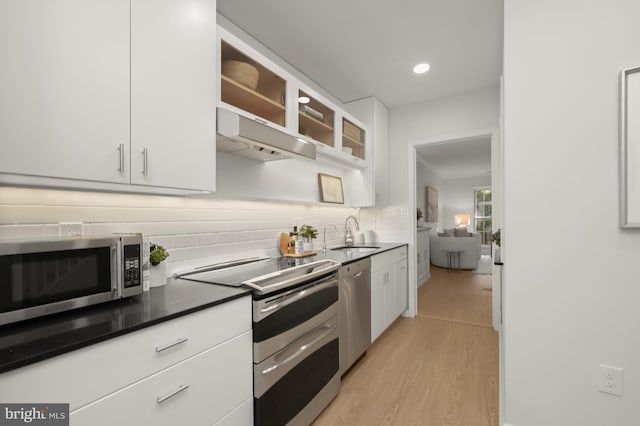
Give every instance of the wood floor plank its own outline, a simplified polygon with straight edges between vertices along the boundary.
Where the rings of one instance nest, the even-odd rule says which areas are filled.
[[[314,422],[316,426],[340,425],[369,426],[373,425],[468,426],[496,426],[498,422],[498,336],[490,326],[491,305],[490,292],[482,291],[490,282],[490,277],[461,272],[456,274],[454,286],[469,288],[472,296],[460,294],[460,287],[453,291],[443,286],[435,290],[425,286],[428,304],[425,310],[431,315],[412,318],[399,318],[370,347],[367,354],[343,379],[340,394]],[[438,294],[442,294],[446,310],[430,299]],[[460,318],[478,323],[474,324],[456,321]],[[440,317],[431,316],[433,312]]]

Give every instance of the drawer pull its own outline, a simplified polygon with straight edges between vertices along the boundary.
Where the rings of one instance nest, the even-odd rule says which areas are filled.
[[[163,396],[157,397],[157,402],[158,404],[162,403],[176,395],[184,391],[189,388],[189,385],[180,385],[177,389]]]
[[[156,352],[161,352],[188,341],[188,338],[184,337],[180,338],[175,341],[162,346],[156,347]]]

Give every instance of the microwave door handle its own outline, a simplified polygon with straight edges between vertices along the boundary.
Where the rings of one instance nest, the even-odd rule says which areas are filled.
[[[111,285],[111,292],[114,297],[121,297],[119,284],[120,280],[120,271],[118,265],[118,249],[117,245],[111,245],[111,272],[112,276]]]

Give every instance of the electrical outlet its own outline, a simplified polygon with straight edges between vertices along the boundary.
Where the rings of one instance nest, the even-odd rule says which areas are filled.
[[[59,224],[59,233],[60,237],[79,237],[83,236],[83,224],[80,222],[63,222]]]
[[[599,365],[598,376],[598,391],[615,395],[622,396],[622,391],[623,369],[604,365]]]

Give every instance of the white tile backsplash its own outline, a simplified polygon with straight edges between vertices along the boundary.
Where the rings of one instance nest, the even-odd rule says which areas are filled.
[[[279,233],[291,231],[295,221],[297,225],[308,224],[318,228],[319,234],[315,244],[316,249],[322,248],[322,231],[324,225],[331,223],[338,227],[337,231],[327,230],[327,247],[342,244],[344,232],[344,221],[348,215],[358,216],[359,210],[345,207],[213,199],[82,192],[20,188],[0,187],[0,239],[51,237],[58,237],[58,222],[82,222],[85,235],[101,235],[119,232],[140,232],[149,238],[151,242],[164,246],[170,253],[167,263],[168,273],[209,262],[256,255],[279,256],[277,241]]]

